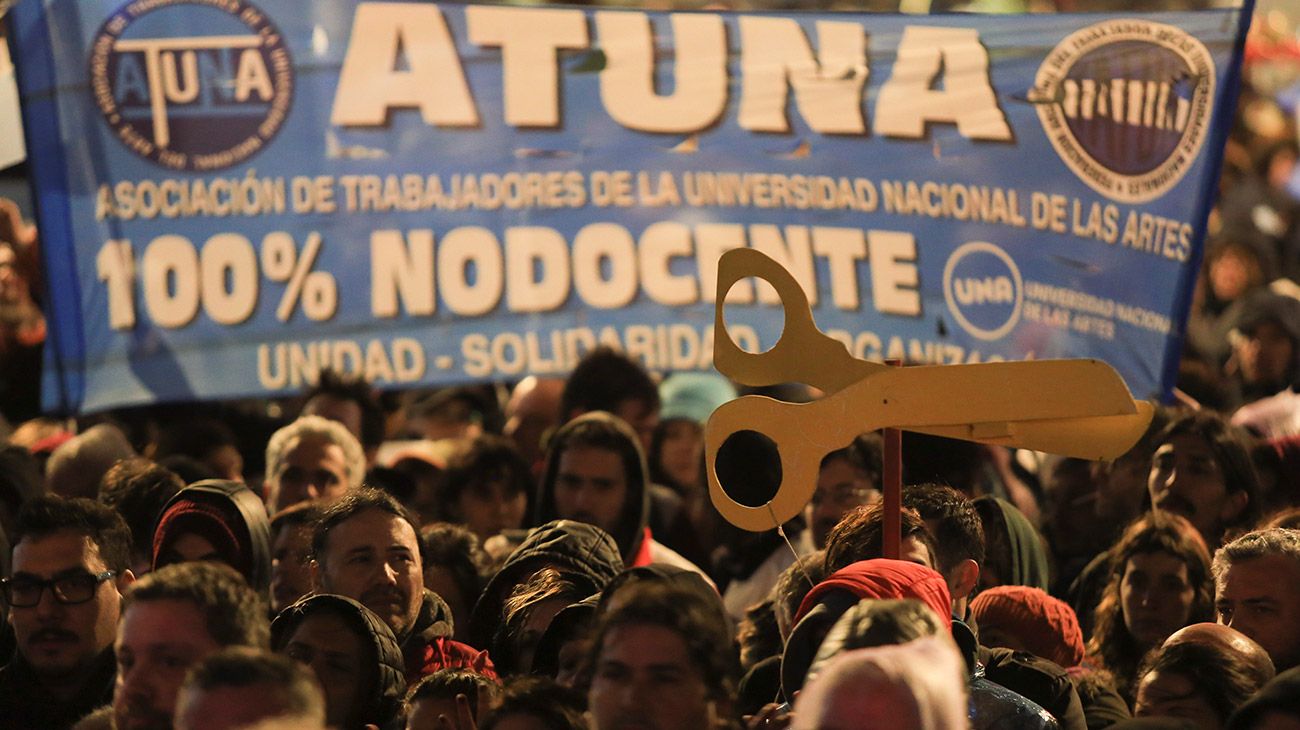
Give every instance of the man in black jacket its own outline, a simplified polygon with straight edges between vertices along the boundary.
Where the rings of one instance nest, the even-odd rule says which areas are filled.
[[[44,495],[31,500],[19,515],[13,552],[13,574],[3,581],[4,600],[11,608],[10,621],[17,638],[17,654],[0,672],[0,701],[5,728],[64,728],[111,699],[115,675],[113,643],[120,611],[121,592],[135,579],[129,569],[131,533],[123,519],[111,509],[90,500]]]

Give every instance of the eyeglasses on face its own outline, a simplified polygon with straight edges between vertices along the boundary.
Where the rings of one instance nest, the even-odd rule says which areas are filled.
[[[37,606],[46,588],[50,588],[56,601],[66,605],[73,605],[88,602],[93,598],[100,584],[116,576],[116,571],[108,570],[96,574],[80,572],[58,576],[47,581],[24,576],[13,577],[0,580],[0,589],[8,606],[20,608]]]

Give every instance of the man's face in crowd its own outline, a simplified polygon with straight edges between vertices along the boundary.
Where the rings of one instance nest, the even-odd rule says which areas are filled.
[[[555,379],[540,379],[535,376],[528,376],[517,385],[505,407],[504,415],[506,419],[502,434],[512,440],[529,464],[534,464],[542,458],[541,443],[544,433],[556,425],[563,385],[563,381]]]
[[[701,425],[689,419],[673,419],[663,425],[663,436],[659,446],[658,465],[665,473],[680,485],[694,486],[700,482],[704,448],[703,429]]]
[[[423,598],[422,568],[417,537],[413,528],[406,520],[382,510],[373,508],[364,510],[339,524],[330,531],[322,558],[317,565],[316,579],[325,591],[353,598],[367,607],[387,623],[399,640],[404,640],[415,621]]]
[[[208,632],[203,614],[195,604],[186,600],[163,599],[134,602],[126,612],[118,629],[116,651],[118,668],[113,708],[117,730],[166,730],[171,728],[178,693],[187,668],[222,647]]]
[[[1097,484],[1095,513],[1100,519],[1113,521],[1113,524],[1126,524],[1142,512],[1144,493],[1150,471],[1150,461],[1137,456],[1129,455],[1117,460],[1104,469],[1100,468],[1093,471]]]
[[[601,448],[575,446],[565,449],[559,456],[555,487],[556,511],[560,518],[591,524],[613,534],[623,513],[627,492],[626,476],[622,458],[616,452]]]
[[[1188,678],[1180,673],[1168,671],[1151,671],[1141,678],[1137,689],[1135,717],[1162,717],[1177,718],[1189,721],[1196,727],[1208,730],[1218,730],[1224,721]]]
[[[1120,587],[1120,597],[1123,616],[1126,627],[1139,646],[1148,648],[1157,645],[1175,631],[1187,625],[1195,596],[1195,589],[1189,582],[1186,564],[1180,558],[1162,551],[1134,555],[1127,561]]]
[[[805,509],[805,518],[811,529],[814,546],[818,549],[824,549],[830,532],[846,513],[857,507],[878,501],[882,496],[874,486],[869,473],[854,466],[848,458],[836,458],[827,462],[821,467],[813,496]]]
[[[659,423],[659,410],[647,402],[633,399],[629,399],[619,402],[613,413],[628,424],[637,435],[644,453],[649,453],[654,432]]]
[[[1193,434],[1180,434],[1158,447],[1153,458],[1148,485],[1152,502],[1156,508],[1183,516],[1195,526],[1212,549],[1226,524],[1232,523],[1247,505],[1244,492],[1229,492],[1222,472],[1209,445],[1200,437]]]
[[[1239,631],[1259,643],[1270,654],[1278,673],[1300,664],[1300,566],[1295,559],[1284,555],[1266,555],[1233,563],[1216,584],[1216,609],[1219,622]]]
[[[614,628],[605,635],[588,694],[590,712],[597,730],[706,730],[711,727],[717,713],[700,670],[691,659],[685,642],[679,634],[665,627],[649,624],[632,624]]]
[[[10,608],[9,620],[14,630],[19,652],[44,680],[54,682],[77,673],[113,643],[120,609],[120,591],[133,580],[129,574],[96,583],[92,598],[84,603],[66,604],[59,601],[49,585],[41,592],[37,606]],[[89,537],[71,530],[60,530],[45,536],[24,538],[13,550],[13,582],[38,581],[78,576],[94,576],[107,570],[98,547]]]
[[[364,719],[356,716],[363,701],[361,694],[373,672],[366,663],[371,660],[361,637],[339,616],[328,612],[318,612],[302,620],[283,649],[284,654],[311,668],[322,687],[326,701],[328,727],[358,727]]]
[[[307,525],[291,525],[282,528],[276,533],[272,543],[271,597],[273,610],[277,613],[301,597],[310,592],[311,584],[309,562],[310,556],[311,528]]]
[[[1293,343],[1281,326],[1273,321],[1263,321],[1251,333],[1235,343],[1234,350],[1241,369],[1243,380],[1248,383],[1280,383],[1284,381],[1289,371],[1294,358]]]
[[[285,450],[280,464],[274,474],[271,489],[273,512],[305,500],[314,499],[332,500],[342,496],[349,486],[346,459],[342,447],[321,438],[297,438],[290,441]]]
[[[505,478],[488,480],[467,486],[461,493],[456,505],[460,519],[468,528],[478,536],[481,543],[507,529],[517,529],[523,525],[527,506],[527,495]]]

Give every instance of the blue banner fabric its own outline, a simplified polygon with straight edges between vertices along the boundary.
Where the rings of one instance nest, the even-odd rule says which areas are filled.
[[[44,399],[49,408],[78,412],[151,402],[287,394],[311,384],[322,367],[363,374],[382,388],[563,374],[598,343],[616,345],[658,371],[710,369],[717,257],[732,247],[755,247],[783,262],[809,294],[818,324],[860,357],[938,363],[1091,356],[1113,364],[1139,398],[1170,391],[1237,78],[1245,16],[1238,10],[1133,15],[935,16],[681,12],[299,0],[25,0],[9,17],[51,296]],[[746,349],[765,350],[780,336],[784,312],[765,282],[742,281],[726,297],[728,332]]]

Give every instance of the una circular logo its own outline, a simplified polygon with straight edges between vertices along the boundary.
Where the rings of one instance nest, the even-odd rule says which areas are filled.
[[[1032,96],[1042,125],[1058,154],[1078,177],[1100,194],[1118,202],[1139,203],[1155,199],[1177,184],[1195,160],[1208,132],[1216,76],[1212,56],[1200,41],[1177,27],[1139,19],[1112,19],[1081,29],[1059,43],[1039,68]]]
[[[244,0],[138,0],[125,4],[102,25],[95,38],[90,56],[90,77],[94,99],[117,138],[131,151],[167,168],[192,171],[216,170],[233,166],[261,150],[279,130],[288,114],[293,91],[292,63],[282,35],[262,11]]]
[[[946,303],[952,316],[967,333],[981,340],[996,340],[1006,336],[1019,321],[1023,298],[1022,278],[1017,266],[1003,249],[991,243],[976,241],[963,244],[950,255],[943,272],[943,289]]]

